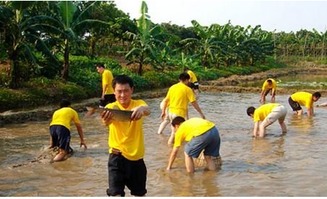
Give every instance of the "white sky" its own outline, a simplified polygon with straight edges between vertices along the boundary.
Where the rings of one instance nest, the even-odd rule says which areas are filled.
[[[239,25],[245,27],[249,25],[253,26],[260,25],[262,30],[281,32],[279,31],[290,32],[295,32],[304,29],[311,31],[315,29],[320,32],[327,32],[327,1],[322,0],[320,1],[301,0],[297,1],[293,0],[277,0],[273,1],[267,0],[145,0],[148,6],[148,13],[152,22],[157,23],[165,22],[187,27],[191,26],[191,20],[196,20],[202,25],[208,26],[214,23],[224,25],[230,20],[232,25]],[[139,18],[141,5],[142,0],[113,0],[119,9],[130,15],[131,19]]]

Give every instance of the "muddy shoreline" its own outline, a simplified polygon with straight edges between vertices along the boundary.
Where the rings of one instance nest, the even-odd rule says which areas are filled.
[[[298,66],[294,68],[290,68],[274,69],[267,71],[253,74],[249,75],[233,75],[229,77],[225,78],[221,78],[217,80],[200,82],[200,88],[202,92],[228,92],[245,93],[243,92],[252,93],[260,93],[261,88],[255,87],[244,87],[240,86],[241,83],[261,80],[263,81],[269,77],[274,78],[291,75],[302,74],[315,75],[319,74],[320,75],[327,74],[327,66],[318,66]],[[0,127],[10,124],[24,123],[30,121],[43,121],[50,120],[52,114],[59,106],[51,105],[53,106],[40,107],[32,110],[6,111],[0,114]],[[167,93],[168,88],[163,89],[152,91],[140,92],[133,95],[134,98],[153,98],[162,97]],[[98,98],[93,98],[72,104],[72,107],[79,112],[86,112],[85,106],[96,105],[98,101]],[[296,91],[296,89],[290,89],[278,88],[278,93],[283,94],[290,94]],[[327,95],[327,90],[320,90],[323,96]],[[314,92],[317,90],[310,89],[306,89],[306,91],[310,92]]]

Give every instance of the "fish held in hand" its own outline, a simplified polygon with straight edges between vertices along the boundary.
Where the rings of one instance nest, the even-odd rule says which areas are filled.
[[[91,107],[86,107],[87,111],[86,116],[90,116],[94,114],[95,112],[99,112],[100,113],[104,111],[109,111],[113,113],[113,117],[112,119],[116,121],[120,121],[123,122],[127,121],[131,121],[131,116],[133,112],[134,111],[127,110],[113,109],[109,108]]]

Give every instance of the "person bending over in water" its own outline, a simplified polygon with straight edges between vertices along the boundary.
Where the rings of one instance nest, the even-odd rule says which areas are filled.
[[[66,159],[66,155],[73,152],[70,146],[71,132],[70,134],[71,124],[72,120],[76,127],[80,137],[80,147],[84,146],[85,149],[87,149],[81,124],[79,118],[78,113],[74,109],[69,106],[71,105],[70,101],[63,99],[60,104],[60,109],[56,110],[53,114],[49,129],[50,131],[50,148],[59,147],[59,151],[57,155],[53,159],[53,161],[61,161]]]
[[[276,92],[277,84],[275,80],[271,78],[268,79],[264,82],[262,86],[262,90],[260,96],[260,102],[263,104],[265,104],[266,100],[266,96],[267,96],[269,92],[271,96],[271,103],[274,103],[275,101],[275,96]]]
[[[320,99],[321,95],[321,93],[320,92],[316,92],[312,94],[308,92],[296,92],[290,96],[288,100],[289,102],[289,104],[293,110],[294,111],[295,111],[297,115],[302,115],[303,113],[303,111],[301,105],[306,107],[307,109],[307,115],[309,116],[313,116],[314,114],[313,103],[318,101]]]
[[[174,144],[173,148],[171,152],[167,168],[167,170],[170,170],[177,155],[179,148],[182,144],[183,140],[189,142],[184,145],[185,165],[188,173],[194,173],[194,162],[193,158],[198,158],[201,152],[204,150],[204,157],[206,161],[208,170],[217,170],[216,165],[212,157],[221,157],[219,152],[220,148],[220,136],[218,130],[213,122],[200,118],[191,118],[185,121],[184,117],[176,116],[172,121],[172,125],[175,131]]]
[[[265,129],[277,120],[278,120],[282,130],[282,133],[286,133],[287,129],[284,121],[287,113],[287,109],[282,105],[277,103],[269,103],[262,105],[258,108],[256,110],[256,108],[252,106],[247,108],[247,115],[253,118],[254,124],[253,133],[253,137],[264,137],[265,135]]]

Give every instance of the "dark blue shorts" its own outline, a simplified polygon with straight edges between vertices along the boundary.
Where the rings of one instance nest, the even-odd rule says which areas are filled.
[[[58,147],[65,150],[65,151],[69,152],[70,150],[70,138],[71,140],[70,130],[65,127],[66,126],[58,125],[51,125],[50,128],[50,134],[52,138],[52,143],[53,143],[52,147]]]
[[[207,156],[211,156],[216,157],[220,156],[220,142],[221,142],[219,133],[217,128],[213,127],[202,135],[194,137],[186,144],[185,145],[184,149],[186,153],[187,154],[191,157],[196,158],[198,158],[203,149],[204,151],[204,155]]]
[[[127,186],[133,196],[144,196],[147,192],[146,188],[147,170],[143,159],[135,161],[128,160],[124,156],[110,153],[109,155],[108,166],[108,176],[109,188],[107,191],[107,196],[115,196],[119,195],[121,196],[125,196],[124,188]]]
[[[289,100],[289,105],[290,105],[293,111],[297,111],[302,110],[302,108],[299,103],[291,99],[293,98],[289,97],[288,102]]]

